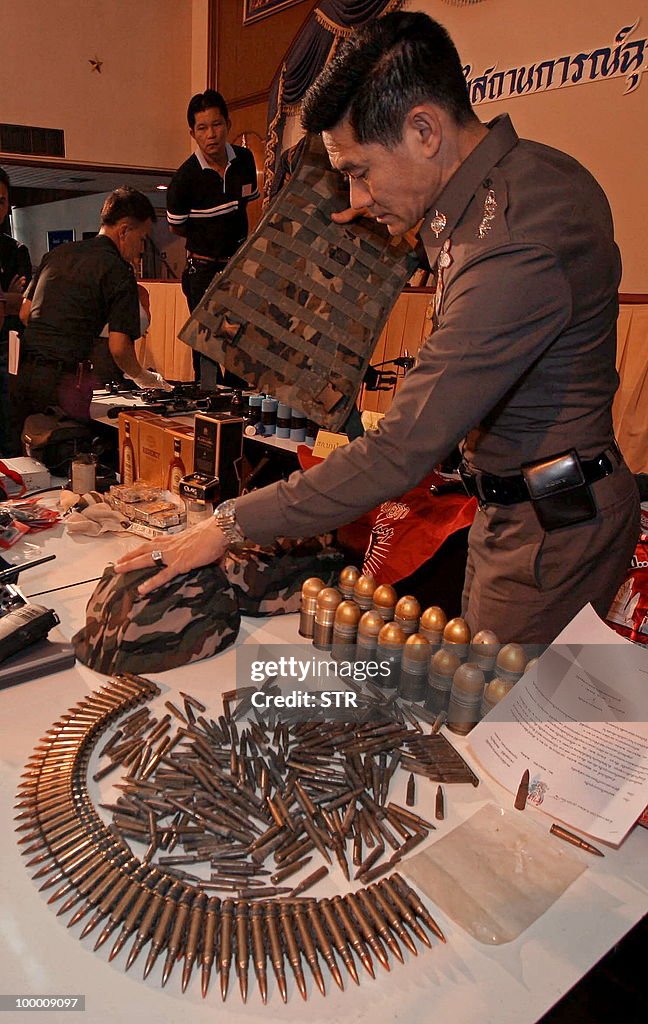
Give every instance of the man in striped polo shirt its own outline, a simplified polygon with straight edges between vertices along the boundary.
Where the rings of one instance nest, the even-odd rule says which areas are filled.
[[[215,90],[209,89],[192,97],[188,106],[187,117],[191,136],[197,145],[196,153],[183,163],[173,177],[167,192],[167,218],[171,231],[186,238],[187,260],[182,277],[182,287],[191,312],[197,306],[216,273],[220,273],[248,234],[247,204],[259,196],[254,158],[249,149],[228,143],[228,131],[231,124],[225,99]],[[223,377],[219,364],[193,352],[195,376],[207,388],[217,383],[242,384],[238,377],[228,373]]]

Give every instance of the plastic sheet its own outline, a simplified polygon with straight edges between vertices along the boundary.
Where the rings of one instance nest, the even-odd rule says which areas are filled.
[[[514,940],[552,905],[585,868],[582,858],[563,843],[556,842],[530,818],[520,813],[506,811],[493,805],[486,805],[458,827],[425,850],[403,863],[401,871],[447,915],[477,940],[487,945],[497,945]]]

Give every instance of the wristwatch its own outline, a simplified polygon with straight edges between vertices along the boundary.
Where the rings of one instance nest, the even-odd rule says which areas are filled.
[[[216,507],[213,514],[219,527],[226,537],[229,543],[230,547],[241,547],[245,542],[245,537],[237,521],[234,499],[227,499]]]

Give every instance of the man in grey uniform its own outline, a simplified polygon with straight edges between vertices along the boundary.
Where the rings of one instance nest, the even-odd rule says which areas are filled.
[[[244,535],[263,544],[278,535],[303,536],[334,528],[412,487],[462,439],[466,488],[481,500],[471,533],[463,607],[471,629],[492,628],[502,640],[548,643],[588,600],[604,615],[629,562],[639,529],[636,486],[614,442],[611,407],[618,380],[615,368],[617,298],[621,267],[608,203],[600,187],[584,168],[564,153],[518,138],[507,116],[482,125],[471,109],[461,63],[446,30],[423,14],[400,12],[374,22],[354,35],[320,76],[304,101],[304,128],[321,132],[333,166],[349,178],[351,207],[345,219],[365,212],[399,234],[420,223],[419,236],[438,278],[435,327],[378,430],[336,451],[320,466],[220,506],[211,522],[168,541],[163,554],[168,566],[144,586],[147,591],[188,568],[220,557],[230,543]],[[150,564],[151,545],[144,546],[118,562],[120,572]]]

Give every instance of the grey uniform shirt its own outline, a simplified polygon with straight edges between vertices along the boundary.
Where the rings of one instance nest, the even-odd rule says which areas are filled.
[[[518,138],[507,115],[489,124],[490,130],[455,173],[424,220],[420,235],[432,267],[438,262],[437,324],[432,336],[422,345],[415,368],[407,375],[379,429],[334,452],[323,464],[236,500],[237,517],[245,534],[263,544],[278,535],[307,536],[345,524],[387,498],[405,493],[465,437],[464,456],[474,468],[502,475],[517,473],[521,464],[574,448],[586,459],[606,448],[613,438],[611,406],[618,382],[615,366],[617,302],[620,266],[609,206],[601,187],[579,163],[562,152]]]

